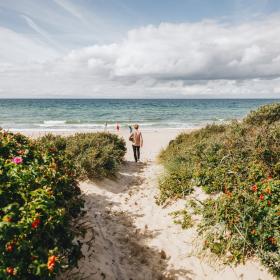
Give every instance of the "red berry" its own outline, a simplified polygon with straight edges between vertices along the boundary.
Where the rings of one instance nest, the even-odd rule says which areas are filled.
[[[31,225],[33,229],[37,228],[40,224],[41,223],[40,219],[36,218],[32,223]]]
[[[257,185],[253,185],[251,188],[252,191],[256,192],[258,188]]]
[[[48,265],[48,270],[52,272],[54,270],[57,257],[53,255],[54,256],[50,256],[48,259],[48,262],[47,267]]]
[[[6,271],[9,275],[15,275],[15,271],[13,267],[8,267],[7,266]]]
[[[13,250],[13,245],[10,243],[9,242],[6,246],[6,251],[8,252],[12,252]]]

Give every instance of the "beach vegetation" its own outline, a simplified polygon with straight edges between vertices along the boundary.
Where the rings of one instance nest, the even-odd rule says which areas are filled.
[[[80,180],[88,179],[92,180],[97,179],[101,179],[105,177],[111,177],[115,175],[123,160],[126,152],[126,147],[124,139],[121,138],[114,134],[102,132],[95,133],[78,133],[72,136],[62,137],[64,136],[57,136],[49,134],[37,140],[44,146],[50,146],[54,145],[58,150],[63,151],[68,159],[72,161],[75,167]]]
[[[76,168],[60,149],[53,145],[45,146],[20,134],[14,134],[0,129],[0,253],[0,279],[35,280],[54,279],[60,271],[76,265],[81,255],[80,246],[76,239],[81,233],[75,222],[83,213],[82,209],[84,204],[78,184]]]
[[[280,143],[280,103],[265,105],[252,112],[242,121],[234,121],[228,124],[220,125],[213,124],[188,134],[183,133],[170,143],[166,149],[162,151],[159,157],[160,162],[164,165],[165,173],[159,181],[160,194],[157,202],[162,203],[179,198],[186,198],[187,194],[199,188],[209,196],[198,203],[191,202],[189,207],[194,209],[201,217],[200,221],[196,225],[198,232],[204,241],[204,248],[219,256],[226,263],[236,263],[244,262],[248,257],[257,256],[266,265],[273,274],[280,277]]]

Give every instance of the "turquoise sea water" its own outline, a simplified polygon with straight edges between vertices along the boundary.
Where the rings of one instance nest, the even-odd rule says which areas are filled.
[[[189,128],[201,126],[214,122],[219,123],[228,121],[232,119],[240,119],[252,110],[264,104],[280,102],[280,99],[276,100],[262,99],[194,99],[190,100],[182,99],[169,100],[149,99],[144,100],[112,99],[41,99],[34,100],[28,99],[0,99],[0,127],[7,129],[20,130],[30,129],[35,130],[90,130],[103,129],[106,121],[108,124],[108,129],[113,129],[118,122],[121,128],[125,128],[130,124],[139,123],[143,129],[166,128]]]

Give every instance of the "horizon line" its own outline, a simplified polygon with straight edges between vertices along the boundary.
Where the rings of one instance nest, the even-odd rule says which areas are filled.
[[[233,98],[221,98],[213,97],[205,98],[207,97],[197,98],[94,98],[88,97],[90,98],[69,97],[61,98],[62,97],[47,98],[39,97],[33,98],[29,97],[25,98],[9,97],[10,98],[4,97],[0,97],[0,100],[280,100],[280,97],[258,97],[254,98],[250,97],[246,98],[235,97]]]

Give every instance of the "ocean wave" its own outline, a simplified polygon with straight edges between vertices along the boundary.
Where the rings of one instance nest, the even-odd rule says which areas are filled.
[[[66,124],[66,120],[51,120],[47,121],[44,121],[43,124],[38,124],[38,125],[43,127],[56,126],[62,126]]]
[[[48,132],[55,131],[103,131],[105,130],[105,125],[95,124],[73,124],[71,125],[67,124],[61,125],[63,124],[49,125],[51,124],[46,125],[40,124],[34,126],[34,125],[30,126],[26,124],[25,126],[13,126],[5,127],[5,129],[9,129],[17,131],[27,131],[31,130],[38,131],[50,131]],[[140,129],[141,127],[143,131],[148,130],[146,131],[157,129],[189,129],[202,126],[200,125],[202,124],[185,124],[183,123],[175,125],[166,123],[167,124],[163,124],[145,125],[140,124]],[[108,125],[106,128],[109,131],[115,131],[116,129],[116,125]],[[128,126],[126,125],[120,125],[120,129],[123,130],[128,130]]]
[[[23,130],[54,131],[103,131],[105,128],[109,131],[115,131],[117,122],[111,122],[106,125],[106,122],[101,122],[99,121],[95,122],[91,122],[76,120],[44,120],[46,121],[35,123],[30,123],[12,124],[2,126],[6,129],[19,130]],[[198,127],[202,126],[205,123],[197,122],[186,122],[179,120],[181,121],[171,121],[167,122],[163,121],[159,122],[137,122],[142,130],[161,129],[186,129]],[[135,122],[118,122],[120,129],[127,130],[130,124],[132,127]]]

